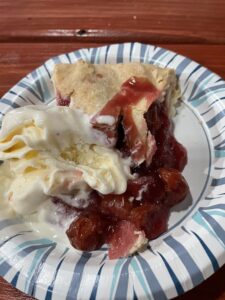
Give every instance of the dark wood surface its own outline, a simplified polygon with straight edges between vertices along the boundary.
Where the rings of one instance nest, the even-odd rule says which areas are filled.
[[[89,47],[118,42],[135,41],[159,45],[179,53],[199,62],[225,78],[225,0],[187,0],[183,1],[177,0],[116,0],[112,1],[100,0],[40,0],[36,1],[26,0],[0,0],[0,97],[14,84],[29,72],[40,65],[51,56],[85,47]],[[225,266],[198,287],[197,287],[176,299],[183,300],[200,299],[225,300]],[[0,277],[0,300],[19,300],[32,299],[14,288]]]
[[[225,13],[223,0],[121,0],[113,0],[109,1],[103,0],[40,0],[36,1],[24,0],[0,0],[0,7],[1,15],[0,22],[1,34],[0,41],[19,41],[22,39],[28,41],[66,41],[105,42],[131,40],[142,41],[154,43],[164,42],[167,43],[215,43],[224,44],[225,40],[225,28],[224,23]]]

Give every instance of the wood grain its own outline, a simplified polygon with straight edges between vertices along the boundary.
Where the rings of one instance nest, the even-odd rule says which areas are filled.
[[[164,0],[118,0],[110,1],[100,0],[96,1],[84,0],[40,0],[36,1],[24,0],[0,0],[0,7],[1,16],[0,21],[0,41],[8,42],[25,41],[46,41],[65,42],[69,41],[82,42],[106,42],[137,41],[155,43],[210,43],[225,44],[225,30],[224,21],[225,17],[224,0],[170,0],[172,1]]]
[[[51,57],[59,54],[76,50],[82,47],[93,47],[100,44],[64,43],[20,43],[16,44],[12,43],[1,43],[0,46],[0,97],[6,92],[18,81],[32,70],[40,65],[46,60]],[[185,45],[167,44],[166,48],[179,53],[201,63],[225,79],[225,45]]]
[[[30,297],[18,290],[13,287],[8,283],[1,277],[0,278],[0,300],[31,300],[35,298]]]

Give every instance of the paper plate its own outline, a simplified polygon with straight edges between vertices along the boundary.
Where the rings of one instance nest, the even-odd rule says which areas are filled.
[[[175,119],[175,134],[179,141],[184,144],[188,151],[188,163],[184,171],[184,175],[189,183],[191,193],[184,202],[173,209],[169,222],[169,228],[168,232],[151,242],[147,250],[131,257],[117,260],[109,260],[105,249],[92,252],[82,252],[67,248],[62,244],[48,238],[36,235],[21,219],[0,219],[0,275],[20,290],[39,299],[154,299],[158,300],[172,298],[185,292],[199,284],[216,271],[225,261],[225,135],[225,83],[221,78],[192,60],[167,50],[158,47],[136,43],[127,43],[88,49],[83,49],[50,59],[23,79],[4,95],[0,102],[0,110],[1,118],[11,109],[30,104],[50,103],[54,98],[54,93],[51,81],[51,76],[54,64],[61,63],[73,63],[80,59],[95,63],[117,63],[135,61],[154,64],[164,67],[170,67],[175,69],[181,86],[183,102]]]

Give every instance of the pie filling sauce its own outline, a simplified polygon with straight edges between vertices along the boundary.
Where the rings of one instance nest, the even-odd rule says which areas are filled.
[[[128,105],[132,104],[132,95],[134,96],[133,102],[137,102],[137,95],[146,95],[150,102],[151,102],[147,111],[144,116],[148,129],[154,137],[157,149],[155,151],[150,165],[148,167],[145,162],[140,165],[134,164],[130,171],[134,174],[134,179],[128,181],[127,189],[125,193],[118,195],[111,194],[107,195],[102,195],[95,191],[90,194],[90,201],[89,206],[84,209],[78,209],[66,204],[60,199],[54,197],[53,201],[65,206],[65,213],[74,210],[79,213],[79,217],[74,220],[66,232],[71,244],[76,248],[85,251],[90,251],[98,249],[105,243],[114,246],[121,241],[120,232],[124,234],[123,229],[128,227],[134,230],[143,232],[146,238],[150,240],[154,239],[167,230],[167,226],[170,208],[182,201],[188,193],[188,186],[184,178],[181,173],[187,162],[187,154],[185,149],[181,144],[177,142],[173,134],[173,127],[168,115],[166,105],[157,100],[153,102],[151,99],[151,94],[156,94],[155,88],[149,83],[149,85],[142,79],[135,78],[136,85],[132,87],[132,91],[127,87],[127,83],[123,84],[119,98],[109,101],[106,109],[116,114],[121,111],[121,103],[123,103],[123,111],[126,104]],[[121,151],[124,157],[131,155],[125,132],[123,121],[123,116],[120,116],[117,128],[117,141],[116,148]],[[125,102],[128,94],[129,94],[129,101]],[[117,105],[113,106],[113,101]]]

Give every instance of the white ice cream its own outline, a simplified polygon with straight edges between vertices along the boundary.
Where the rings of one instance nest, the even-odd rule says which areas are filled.
[[[93,128],[90,123],[91,117],[78,110],[74,110],[68,107],[50,107],[44,105],[40,106],[28,106],[14,110],[7,114],[3,120],[2,128],[0,132],[0,160],[5,161],[0,167],[0,176],[2,175],[5,187],[2,192],[2,201],[8,202],[15,212],[24,215],[35,212],[50,196],[65,195],[73,195],[80,191],[86,192],[90,189],[94,189],[103,194],[107,194],[111,193],[120,194],[126,191],[127,185],[127,180],[131,177],[129,165],[128,161],[121,158],[120,154],[114,149],[110,147],[112,144],[103,133]]]

